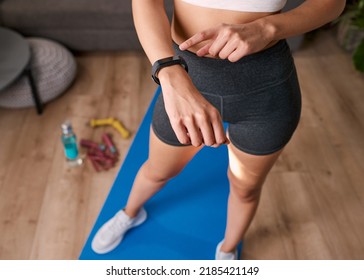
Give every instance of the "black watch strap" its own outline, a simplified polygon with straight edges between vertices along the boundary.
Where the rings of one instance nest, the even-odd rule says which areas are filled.
[[[158,84],[160,84],[160,82],[158,78],[158,73],[162,68],[174,65],[181,65],[188,73],[188,67],[186,61],[180,56],[171,56],[173,57],[169,57],[158,60],[152,64],[152,79]]]

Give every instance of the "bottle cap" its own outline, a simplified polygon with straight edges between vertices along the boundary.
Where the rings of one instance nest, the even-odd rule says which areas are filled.
[[[61,125],[62,131],[65,134],[70,134],[68,133],[72,132],[72,126],[70,121],[66,121]]]

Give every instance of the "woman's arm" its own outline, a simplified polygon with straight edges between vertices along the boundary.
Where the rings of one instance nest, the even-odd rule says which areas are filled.
[[[185,50],[196,44],[207,40],[211,40],[196,52],[198,55],[203,56],[207,55],[218,56],[223,59],[228,59],[234,62],[247,55],[261,50],[274,41],[307,32],[317,28],[331,21],[340,15],[344,8],[346,0],[307,0],[298,7],[288,12],[275,14],[264,17],[249,23],[233,25],[227,24],[223,24],[201,32],[196,34],[181,44],[179,49]]]
[[[156,60],[174,55],[174,51],[172,47],[172,41],[169,21],[165,11],[164,2],[163,0],[132,0],[132,7],[134,23],[138,36],[140,42],[151,63],[154,63]]]
[[[191,144],[198,147],[202,144],[215,147],[228,142],[224,131],[220,114],[200,93],[195,87],[185,70],[179,65],[175,65],[169,67],[163,68],[157,73],[163,90],[163,96],[165,107],[173,129],[179,141],[183,144]],[[163,0],[133,0],[132,4],[134,21],[138,36],[143,48],[151,63],[163,58],[169,57],[174,55],[169,22],[165,10]]]
[[[273,40],[282,39],[311,31],[322,26],[338,17],[342,12],[345,6],[346,0],[307,0],[298,7],[287,12],[266,17],[261,20],[262,24],[267,26],[267,29],[271,31]]]

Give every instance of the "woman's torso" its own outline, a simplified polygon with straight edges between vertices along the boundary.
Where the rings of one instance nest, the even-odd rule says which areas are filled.
[[[195,34],[201,31],[215,26],[222,23],[231,24],[240,24],[247,23],[272,14],[280,12],[279,11],[271,12],[247,12],[210,8],[199,6],[184,2],[183,0],[174,0],[175,9],[172,24],[172,38],[178,45]],[[190,51],[195,52],[204,44],[202,44],[191,47]],[[272,46],[275,42],[273,42],[266,47]],[[255,0],[259,2],[264,0]],[[203,0],[201,0],[202,4]]]

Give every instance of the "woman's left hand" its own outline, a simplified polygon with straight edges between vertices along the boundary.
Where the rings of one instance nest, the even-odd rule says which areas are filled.
[[[232,62],[236,62],[241,58],[245,56],[259,51],[265,48],[269,43],[273,41],[273,30],[266,28],[259,20],[245,24],[221,24],[217,26],[198,33],[188,39],[180,45],[180,50],[186,50],[197,44],[206,41],[206,43],[195,53],[199,56],[205,56],[209,55],[215,57],[219,57],[222,59],[227,59]]]

